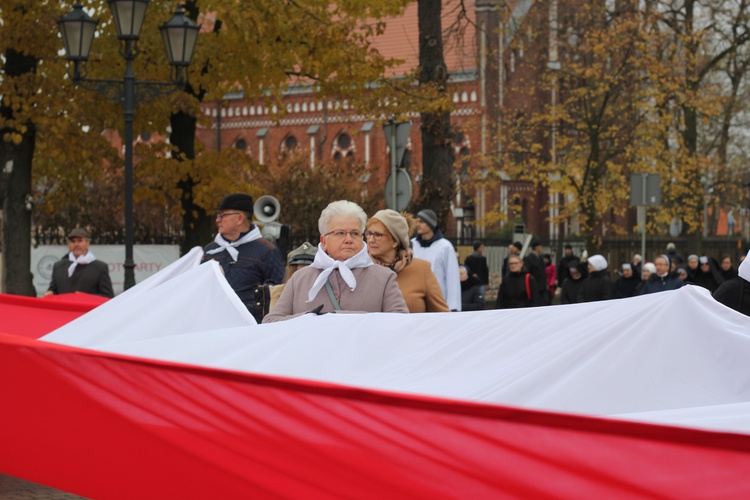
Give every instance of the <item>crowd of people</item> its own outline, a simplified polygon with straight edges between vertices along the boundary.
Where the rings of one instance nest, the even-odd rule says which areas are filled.
[[[588,257],[576,257],[570,245],[565,246],[564,254],[556,266],[548,254],[542,255],[546,271],[544,275],[538,270],[536,254],[542,252],[538,241],[531,244],[532,251],[522,261],[519,255],[522,248],[521,242],[514,242],[509,247],[496,304],[496,308],[530,307],[548,304],[541,289],[561,304],[579,303],[630,297],[677,289],[687,284],[705,287],[717,301],[750,315],[750,297],[743,298],[750,290],[744,286],[744,281],[750,281],[750,264],[743,265],[745,258],[736,268],[730,255],[722,255],[719,259],[709,256],[689,255],[686,260],[677,252],[674,243],[669,243],[664,254],[656,256],[652,262],[644,262],[641,255],[635,254],[630,262],[624,263],[612,273],[605,257],[599,254]]]
[[[455,249],[442,233],[436,213],[428,208],[414,214],[385,209],[369,217],[358,204],[344,200],[332,202],[321,212],[318,223],[320,235],[318,245],[306,241],[284,258],[276,244],[263,237],[253,221],[253,199],[248,194],[236,193],[225,196],[216,209],[217,235],[205,248],[202,262],[217,261],[228,283],[258,322],[275,322],[308,314],[380,312],[406,313],[422,312],[476,311],[487,309],[485,295],[490,283],[490,273],[482,242],[475,241],[472,252],[460,266]],[[533,240],[525,257],[521,242],[512,242],[502,266],[500,283],[494,307],[500,309],[579,303],[630,297],[677,289],[688,283],[708,289],[717,301],[750,315],[750,267],[744,262],[737,268],[729,255],[719,257],[691,255],[684,260],[671,242],[664,253],[647,263],[637,254],[613,273],[603,255],[575,256],[571,245],[566,245],[559,261],[555,264],[550,254],[544,254],[541,242]],[[69,255],[54,267],[52,282],[47,295],[78,291],[113,297],[106,264],[98,261],[89,250],[90,235],[81,228],[69,233]]]

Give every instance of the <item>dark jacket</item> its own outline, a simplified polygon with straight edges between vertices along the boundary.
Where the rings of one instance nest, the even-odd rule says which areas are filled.
[[[485,300],[484,295],[482,292],[482,283],[472,275],[466,280],[461,282],[462,304],[462,311],[485,310]]]
[[[640,295],[654,293],[671,290],[675,290],[683,286],[684,282],[675,274],[670,272],[666,276],[661,277],[654,273],[649,278],[643,285],[640,291]]]
[[[517,308],[536,306],[539,305],[539,300],[538,285],[536,279],[529,273],[523,271],[510,273],[504,277],[499,288],[496,305],[496,309]],[[527,290],[526,279],[527,274],[529,277]]]
[[[565,280],[571,276],[569,271],[570,265],[579,262],[579,258],[571,254],[572,255],[564,256],[558,261],[557,268],[557,275],[556,277],[558,286],[561,287]]]
[[[480,282],[480,284],[487,285],[489,284],[489,270],[486,257],[477,253],[473,253],[465,258],[464,264],[469,270],[471,275],[476,275]]]
[[[629,278],[625,278],[624,276],[620,276],[614,283],[616,295],[616,298],[624,298],[631,297],[635,296],[637,291],[638,287],[642,280],[634,275]]]
[[[112,298],[114,295],[108,266],[104,261],[96,260],[88,264],[78,264],[75,269],[72,276],[68,278],[68,268],[72,263],[67,257],[55,263],[53,268],[51,281],[48,290],[56,294],[80,292]]]
[[[693,283],[694,285],[703,287],[709,290],[713,294],[724,281],[719,272],[712,266],[708,272],[703,272],[700,268],[695,276]]]
[[[578,298],[578,302],[589,302],[607,300],[615,298],[615,289],[610,277],[608,269],[591,272],[582,285],[579,291]]]
[[[728,280],[721,284],[713,294],[713,298],[719,302],[747,316],[750,316],[750,282],[738,276],[736,278]]]
[[[285,264],[280,251],[271,241],[262,238],[240,245],[237,249],[239,253],[236,261],[232,261],[231,257],[226,250],[215,254],[209,254],[205,252],[219,247],[218,243],[212,242],[205,247],[202,262],[216,260],[221,266],[229,284],[259,324],[263,317],[263,284],[283,284],[285,273]]]
[[[546,285],[546,267],[542,258],[542,257],[534,252],[530,252],[524,259],[524,267],[535,279],[539,288],[538,293],[539,297],[538,301],[538,305],[549,305],[549,291]]]
[[[570,277],[564,281],[561,287],[561,295],[560,293],[561,304],[567,304],[578,303],[578,298],[581,287],[585,282],[585,278],[583,276],[576,280]]]

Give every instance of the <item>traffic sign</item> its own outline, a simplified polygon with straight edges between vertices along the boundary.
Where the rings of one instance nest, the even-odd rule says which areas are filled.
[[[400,212],[406,209],[412,197],[412,184],[410,176],[406,170],[402,169],[397,169],[395,177],[391,172],[386,179],[385,192],[386,204],[387,208]],[[394,205],[392,194],[395,186],[395,203]]]

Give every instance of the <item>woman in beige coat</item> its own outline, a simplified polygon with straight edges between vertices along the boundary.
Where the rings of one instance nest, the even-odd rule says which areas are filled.
[[[369,256],[363,238],[366,216],[362,208],[352,202],[341,200],[329,204],[323,211],[319,220],[320,240],[318,251],[312,264],[294,273],[286,285],[274,309],[262,319],[264,324],[293,318],[309,313],[321,314],[329,312],[392,312],[409,313],[396,280],[396,275],[389,269],[375,265]]]
[[[375,263],[393,270],[397,273],[397,281],[410,312],[449,312],[450,310],[445,300],[438,281],[428,261],[414,257],[410,245],[410,238],[416,227],[416,219],[410,214],[405,212],[401,214],[393,210],[387,209],[378,212],[368,220],[365,233],[369,254]]]

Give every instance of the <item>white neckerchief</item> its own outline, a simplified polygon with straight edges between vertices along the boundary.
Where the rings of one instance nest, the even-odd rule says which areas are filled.
[[[78,264],[85,265],[89,264],[97,259],[90,251],[76,258],[72,252],[69,253],[68,258],[72,263],[68,269],[68,276],[71,278]]]
[[[240,246],[248,242],[262,238],[262,235],[260,231],[256,226],[244,236],[231,243],[226,241],[220,233],[216,235],[214,242],[218,244],[220,247],[206,252],[208,254],[214,254],[219,253],[225,250],[229,253],[232,261],[236,261],[239,253],[236,247]]]
[[[363,248],[355,255],[344,261],[333,260],[322,248],[321,244],[318,245],[318,251],[310,267],[323,270],[314,283],[308,294],[308,298],[307,302],[311,302],[323,287],[328,277],[334,269],[338,269],[342,277],[353,292],[357,284],[351,269],[368,267],[374,264],[368,253],[366,243],[363,243]]]

